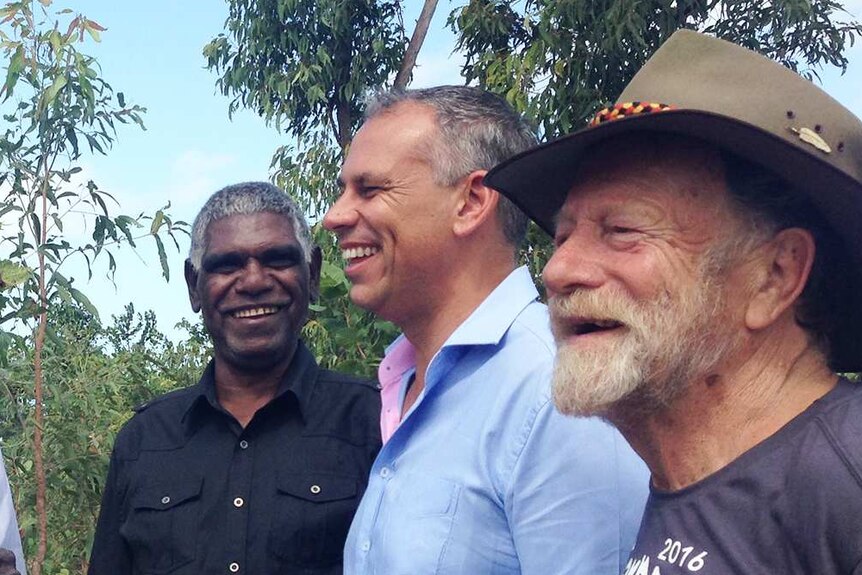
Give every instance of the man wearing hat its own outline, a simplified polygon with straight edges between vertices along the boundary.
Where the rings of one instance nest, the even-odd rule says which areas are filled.
[[[601,112],[589,128],[512,158],[487,174],[486,183],[507,195],[555,238],[556,251],[544,271],[558,351],[554,376],[554,401],[564,413],[602,416],[616,425],[652,470],[651,495],[626,574],[862,574],[862,387],[837,374],[862,370],[862,122],[823,92],[788,69],[738,46],[685,30],[669,39],[632,80],[615,106]]]

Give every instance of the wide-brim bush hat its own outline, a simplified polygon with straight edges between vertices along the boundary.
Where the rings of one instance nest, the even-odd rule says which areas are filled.
[[[634,132],[660,132],[698,138],[762,166],[783,178],[796,190],[808,196],[843,241],[851,260],[847,273],[856,289],[851,301],[839,302],[848,319],[831,343],[831,366],[838,371],[862,371],[862,121],[814,84],[776,62],[737,45],[696,32],[682,29],[671,36],[652,56],[630,82],[614,105],[599,112],[587,128],[519,154],[495,167],[486,175],[485,182],[509,198],[547,232],[553,234],[555,218],[572,186],[583,154],[603,140]]]

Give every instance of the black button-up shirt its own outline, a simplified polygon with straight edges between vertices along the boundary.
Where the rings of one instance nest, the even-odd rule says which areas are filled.
[[[380,444],[379,421],[380,399],[375,385],[319,368],[302,341],[274,399],[257,412],[244,430],[217,402],[211,362],[197,385],[164,395],[143,406],[123,428],[116,439],[104,493],[89,570],[89,575],[166,574],[177,575],[227,574],[254,575],[287,574],[341,574],[343,543]]]

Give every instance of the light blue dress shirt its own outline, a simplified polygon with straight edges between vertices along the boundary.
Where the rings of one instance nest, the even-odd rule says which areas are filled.
[[[554,574],[615,575],[621,573],[635,538],[648,490],[648,471],[617,431],[599,419],[564,417],[555,410],[549,392],[554,349],[546,307],[537,301],[537,293],[526,268],[519,268],[500,284],[446,342],[429,364],[423,393],[376,458],[366,492],[351,527],[345,547],[345,575],[467,575]]]
[[[21,575],[26,575],[26,569],[14,506],[6,472],[2,457],[2,453],[0,453],[0,548],[10,549],[15,555],[17,568]]]

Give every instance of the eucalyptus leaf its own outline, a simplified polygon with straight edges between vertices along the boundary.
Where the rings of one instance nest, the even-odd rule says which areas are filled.
[[[8,260],[0,260],[0,289],[9,289],[22,284],[31,276],[32,272],[29,268],[19,263]]]

